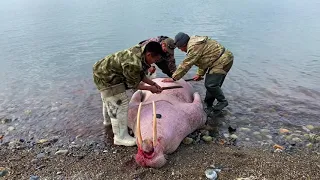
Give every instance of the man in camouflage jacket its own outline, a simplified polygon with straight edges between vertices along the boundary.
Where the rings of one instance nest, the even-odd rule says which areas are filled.
[[[150,42],[157,42],[161,45],[162,49],[165,53],[163,55],[160,60],[155,63],[162,71],[165,74],[169,77],[172,77],[173,72],[176,70],[176,67],[174,55],[174,48],[175,50],[174,40],[166,36],[159,36],[157,37],[148,39],[143,41],[138,44],[142,46],[143,46]],[[149,70],[150,74],[154,73],[155,69],[156,68],[152,66]]]
[[[118,145],[131,146],[136,145],[136,139],[132,137],[128,134],[127,123],[128,118],[127,117],[129,99],[125,90],[132,89],[148,90],[154,93],[159,93],[162,91],[160,86],[145,76],[145,73],[151,65],[160,59],[163,53],[160,43],[152,42],[144,46],[137,45],[131,48],[111,54],[95,63],[93,67],[93,76],[94,82],[98,90],[100,91],[103,104],[103,109],[104,123],[106,126],[111,124],[114,135],[114,144]],[[147,86],[143,83],[149,84]]]
[[[204,102],[208,105],[206,111],[209,116],[216,115],[220,113],[222,109],[228,106],[228,102],[225,97],[221,87],[227,74],[231,68],[233,63],[234,58],[232,53],[219,43],[217,41],[213,40],[206,36],[193,36],[189,37],[186,33],[180,32],[175,36],[175,43],[176,47],[182,51],[187,53],[187,56],[179,66],[177,70],[172,74],[172,79],[168,78],[162,81],[169,82],[175,81],[180,79],[188,72],[190,68],[194,65],[198,66],[197,74],[193,79],[197,81],[202,79],[202,76],[206,75],[205,79],[206,95]],[[217,99],[218,103],[213,107],[213,102]]]

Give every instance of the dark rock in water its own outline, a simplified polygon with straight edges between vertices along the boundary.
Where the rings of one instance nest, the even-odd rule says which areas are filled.
[[[229,133],[232,133],[236,131],[236,128],[231,126],[229,126],[228,129]]]
[[[12,122],[12,119],[6,118],[1,118],[0,121],[2,124],[8,123]]]

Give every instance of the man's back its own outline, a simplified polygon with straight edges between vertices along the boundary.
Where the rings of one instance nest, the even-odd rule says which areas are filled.
[[[140,77],[140,73],[142,70],[142,48],[139,46],[134,46],[134,47],[121,51],[109,55],[94,64],[93,69],[94,77],[94,81],[98,89],[102,90],[110,86],[118,84],[123,82],[127,82],[129,86],[134,86],[137,84],[132,81],[139,81],[141,80],[134,80]]]

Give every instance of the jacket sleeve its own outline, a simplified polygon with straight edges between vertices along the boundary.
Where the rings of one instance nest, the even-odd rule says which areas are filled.
[[[168,67],[171,74],[175,72],[177,68],[176,69],[176,64],[175,60],[174,55],[170,55],[168,61]]]
[[[206,70],[199,68],[198,67],[197,74],[197,75],[202,76],[204,76],[206,71]]]
[[[133,57],[127,60],[122,64],[123,72],[122,71],[124,78],[125,76],[125,82],[128,88],[133,89],[137,88],[137,87],[141,81],[142,76],[141,73],[143,72],[140,58],[133,56]]]
[[[183,61],[178,67],[177,69],[172,76],[173,79],[178,80],[182,78],[190,69],[199,59],[202,56],[198,53],[195,53],[191,51],[190,50],[186,57]]]

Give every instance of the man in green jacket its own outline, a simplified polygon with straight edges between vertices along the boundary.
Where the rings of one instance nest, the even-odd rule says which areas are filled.
[[[197,81],[202,79],[202,76],[206,75],[205,79],[206,95],[204,100],[207,106],[206,112],[207,112],[209,116],[213,116],[219,114],[224,107],[228,106],[228,102],[224,95],[221,87],[227,74],[231,68],[233,63],[233,54],[218,42],[206,36],[190,36],[180,31],[175,37],[175,43],[176,47],[182,51],[187,53],[187,56],[179,66],[172,76],[172,78],[167,78],[162,81],[166,82],[170,82],[175,81],[180,79],[188,72],[190,68],[194,65],[198,66],[197,74],[193,79]],[[217,99],[218,103],[213,107],[213,102]]]
[[[98,90],[100,91],[103,104],[104,125],[110,125],[110,120],[111,122],[112,130],[114,134],[114,144],[118,145],[131,146],[136,145],[136,139],[132,137],[128,134],[127,124],[128,116],[127,118],[129,98],[126,93],[126,90],[131,89],[149,90],[153,93],[159,93],[162,91],[160,86],[148,78],[147,79],[146,73],[150,65],[158,61],[162,57],[163,52],[160,44],[156,42],[151,42],[144,46],[137,45],[131,48],[111,54],[102,59],[94,64],[93,69],[93,76],[94,82]]]

